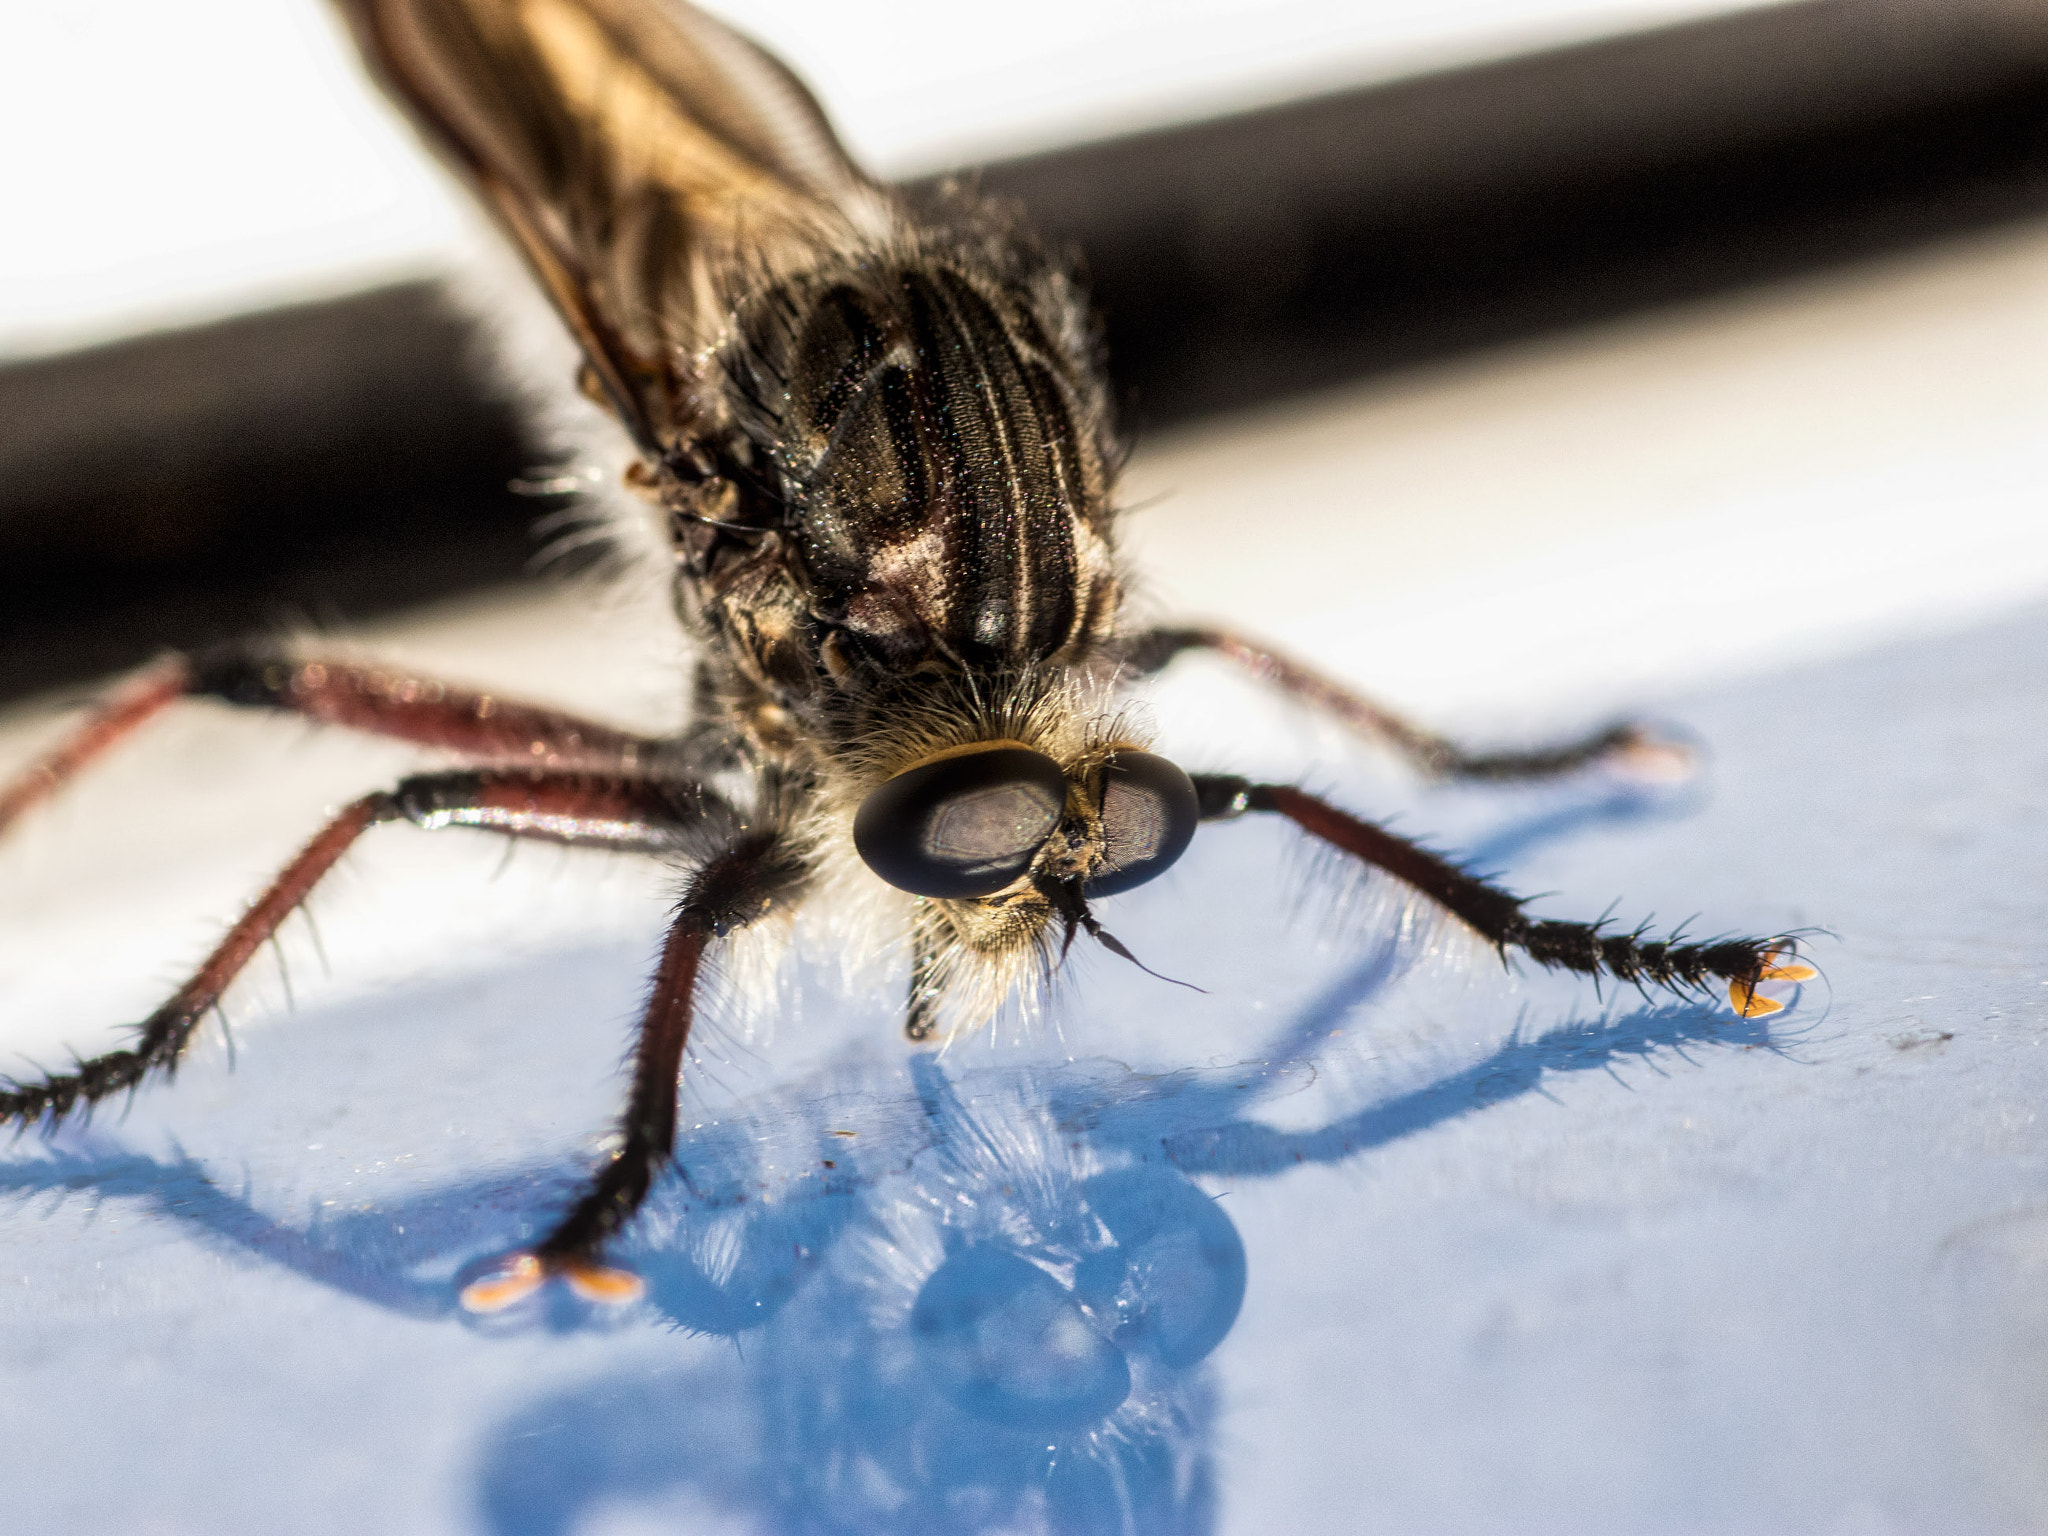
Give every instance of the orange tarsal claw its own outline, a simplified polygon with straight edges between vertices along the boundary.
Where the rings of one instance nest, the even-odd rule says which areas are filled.
[[[1763,1017],[1782,1011],[1786,1005],[1751,989],[1746,984],[1737,982],[1729,984],[1728,993],[1731,1004],[1739,1016],[1750,1018]]]
[[[625,1305],[636,1301],[644,1294],[645,1284],[640,1277],[626,1270],[589,1263],[573,1263],[562,1266],[561,1274],[575,1293],[589,1302],[606,1305]]]
[[[1681,742],[1661,738],[1646,732],[1639,732],[1609,753],[1610,766],[1639,781],[1655,784],[1679,784],[1691,779],[1698,770],[1698,754],[1694,749]]]
[[[1732,981],[1727,988],[1731,1004],[1738,1015],[1747,1018],[1765,1017],[1784,1010],[1785,1002],[1765,995],[1756,989],[1761,983],[1769,981],[1799,983],[1814,979],[1818,974],[1817,969],[1793,959],[1789,950],[1773,950],[1766,953],[1755,983]]]
[[[468,1284],[460,1294],[460,1302],[465,1309],[477,1313],[494,1313],[509,1307],[533,1293],[543,1284],[547,1276],[538,1258],[530,1254],[522,1254],[502,1270]]]
[[[462,1306],[473,1313],[486,1314],[502,1311],[532,1295],[551,1278],[561,1277],[578,1296],[592,1303],[614,1306],[632,1303],[644,1295],[644,1282],[631,1272],[589,1262],[560,1262],[550,1267],[533,1253],[518,1254],[486,1276],[464,1287],[459,1296]]]

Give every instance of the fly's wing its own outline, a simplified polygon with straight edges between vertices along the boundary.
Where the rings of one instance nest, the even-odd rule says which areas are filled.
[[[889,198],[843,153],[818,105],[796,78],[763,50],[681,0],[337,0],[373,68],[431,141],[463,171],[521,249],[581,343],[606,393],[645,451],[657,454],[691,435],[694,423],[692,359],[719,336],[739,262],[772,272],[840,233],[877,237],[889,224]]]

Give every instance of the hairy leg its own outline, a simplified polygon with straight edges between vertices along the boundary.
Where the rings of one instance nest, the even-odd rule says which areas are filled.
[[[675,848],[696,821],[724,807],[696,786],[640,779],[501,770],[420,775],[390,790],[361,797],[340,811],[293,859],[233,926],[192,976],[140,1026],[135,1044],[33,1081],[0,1083],[0,1122],[53,1124],[116,1093],[137,1088],[152,1076],[172,1074],[200,1023],[253,956],[362,834],[381,822],[408,821],[428,829],[471,825],[513,837],[653,853]]]
[[[549,770],[625,774],[645,771],[654,764],[663,744],[549,709],[447,686],[438,681],[351,663],[296,658],[280,645],[238,642],[188,657],[168,656],[112,690],[82,723],[12,781],[0,786],[0,831],[180,698],[209,698],[244,707],[265,708],[445,750],[476,764],[519,765]]]
[[[700,966],[710,944],[793,900],[810,874],[805,858],[781,830],[772,826],[736,832],[692,877],[672,921],[642,1019],[627,1107],[619,1128],[618,1147],[596,1172],[588,1189],[551,1233],[532,1250],[510,1256],[464,1289],[461,1300],[471,1311],[493,1312],[514,1304],[553,1276],[560,1276],[590,1300],[626,1302],[641,1293],[638,1278],[601,1264],[602,1250],[639,1208],[673,1150],[683,1055],[693,1022]]]
[[[1680,777],[1691,768],[1691,755],[1683,746],[1660,739],[1637,724],[1619,724],[1576,741],[1534,751],[1472,755],[1447,739],[1427,731],[1274,648],[1230,631],[1206,627],[1161,627],[1134,635],[1125,645],[1124,662],[1137,675],[1150,675],[1187,650],[1206,650],[1224,657],[1282,692],[1325,711],[1358,733],[1389,744],[1419,771],[1434,777],[1494,781],[1528,780],[1560,775],[1594,763],[1626,764],[1651,777]]]
[[[1419,847],[1299,789],[1219,775],[1201,775],[1194,778],[1204,820],[1228,819],[1252,810],[1279,814],[1319,839],[1390,874],[1431,899],[1503,952],[1515,951],[1546,967],[1686,993],[1722,982],[1737,1013],[1751,1018],[1777,1012],[1785,1005],[1756,991],[1763,981],[1797,982],[1813,978],[1813,968],[1793,962],[1797,943],[1789,936],[1731,939],[1696,945],[1650,940],[1640,931],[1609,933],[1600,924],[1532,919],[1523,913],[1523,901]]]

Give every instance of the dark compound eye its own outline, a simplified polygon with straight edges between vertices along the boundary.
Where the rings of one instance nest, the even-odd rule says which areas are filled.
[[[1176,764],[1148,752],[1119,752],[1105,767],[1101,813],[1107,867],[1085,884],[1085,893],[1090,899],[1118,894],[1151,880],[1175,862],[1191,841],[1199,816],[1199,803],[1192,781]]]
[[[865,798],[852,829],[858,853],[877,875],[900,889],[921,896],[956,899],[991,895],[1021,876],[1062,817],[1067,789],[1064,773],[1052,759],[1025,748],[991,748],[920,765],[888,780]]]

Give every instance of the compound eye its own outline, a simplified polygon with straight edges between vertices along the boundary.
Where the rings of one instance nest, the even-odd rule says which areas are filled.
[[[1154,754],[1130,751],[1120,752],[1105,765],[1101,818],[1107,867],[1086,883],[1083,891],[1090,899],[1118,894],[1153,879],[1177,860],[1192,839],[1199,817],[1199,803],[1192,781],[1176,764]]]
[[[927,763],[896,775],[869,794],[856,815],[853,832],[858,854],[878,876],[900,889],[920,896],[955,899],[990,895],[1022,876],[1063,815],[1068,783],[1057,762],[1025,748],[992,748]]]

